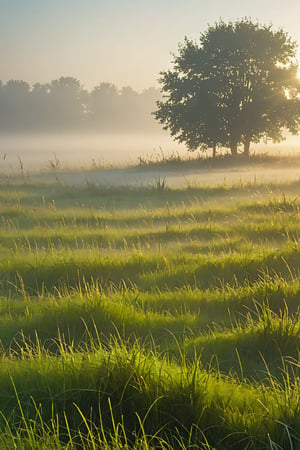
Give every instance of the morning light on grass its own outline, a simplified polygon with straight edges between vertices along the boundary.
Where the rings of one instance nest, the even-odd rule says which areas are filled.
[[[299,181],[280,183],[241,182],[214,186],[189,185],[170,189],[157,180],[150,187],[71,185],[61,182],[57,172],[57,180],[49,181],[24,178],[19,175],[3,178],[1,186],[1,260],[0,264],[1,352],[1,448],[297,448],[300,428],[299,391],[299,322],[300,220]]]
[[[282,5],[278,11],[269,0],[259,6],[218,3],[218,10],[189,1],[142,4],[117,1],[105,6],[93,0],[43,4],[31,0],[15,9],[0,0],[4,19],[0,16],[4,39],[0,47],[4,64],[0,93],[0,449],[110,450],[194,450],[300,450],[300,142],[300,84],[297,59],[300,36]]]

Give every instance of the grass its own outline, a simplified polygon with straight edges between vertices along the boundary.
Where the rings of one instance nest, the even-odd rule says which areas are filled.
[[[229,153],[220,154],[215,158],[203,152],[191,153],[189,157],[182,158],[178,152],[165,153],[162,147],[158,147],[160,148],[147,155],[138,157],[138,168],[149,169],[157,167],[173,170],[172,169],[194,168],[196,167],[202,169],[220,169],[253,165],[261,165],[268,164],[284,166],[297,165],[299,164],[299,159],[298,155],[291,152],[290,156],[284,155],[278,155],[262,152],[260,148],[257,153],[254,152],[246,158],[243,154],[239,154],[234,157]]]
[[[0,317],[1,359],[0,384],[0,444],[1,448],[106,449],[180,449],[300,449],[299,351],[300,347],[299,305],[300,291],[300,217],[299,183],[272,184],[242,183],[210,187],[194,185],[179,189],[169,189],[165,178],[158,177],[152,187],[102,188],[94,185],[70,186],[55,182],[37,182],[21,179],[4,180],[0,192]]]

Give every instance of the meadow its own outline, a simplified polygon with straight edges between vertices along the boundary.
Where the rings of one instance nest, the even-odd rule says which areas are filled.
[[[300,181],[263,183],[257,181],[212,185],[190,184],[169,188],[164,178],[157,177],[151,186],[102,186],[91,183],[81,185],[61,183],[59,179],[39,181],[24,176],[1,179],[0,200],[0,322],[1,356],[0,385],[0,448],[15,449],[251,449],[300,449],[300,390],[299,365],[300,331],[299,310],[300,288]]]

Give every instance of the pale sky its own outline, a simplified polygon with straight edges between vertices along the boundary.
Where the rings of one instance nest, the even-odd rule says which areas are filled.
[[[139,91],[151,86],[157,86],[157,80],[160,71],[169,68],[172,59],[171,52],[177,52],[178,43],[183,41],[185,35],[196,40],[201,32],[220,18],[226,21],[246,17],[250,17],[264,24],[273,24],[275,29],[281,27],[295,40],[300,44],[300,0],[213,0],[95,0],[0,0],[0,54],[1,68],[0,79],[5,82],[9,79],[22,79],[32,84],[38,81],[43,83],[62,76],[72,76],[78,78],[86,88],[90,89],[101,81],[110,81],[120,87],[128,85]],[[298,62],[300,59],[300,53],[298,49]]]

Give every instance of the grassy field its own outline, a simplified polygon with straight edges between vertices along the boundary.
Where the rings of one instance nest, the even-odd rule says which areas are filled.
[[[15,449],[153,449],[300,449],[300,389],[299,366],[300,331],[299,311],[300,291],[300,182],[263,184],[257,182],[203,186],[190,185],[170,190],[162,179],[157,178],[152,187],[100,187],[93,184],[65,185],[57,181],[40,182],[22,177],[2,181],[0,192],[0,325],[1,351],[0,390],[0,448]]]

